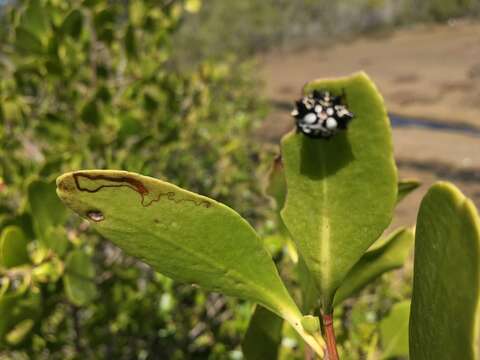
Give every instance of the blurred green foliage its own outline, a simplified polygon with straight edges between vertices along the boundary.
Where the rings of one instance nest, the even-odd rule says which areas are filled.
[[[252,65],[227,58],[222,61],[202,61],[188,70],[180,69],[175,59],[177,48],[172,36],[182,27],[186,13],[198,12],[201,2],[197,0],[134,0],[118,2],[103,0],[23,0],[2,5],[0,19],[0,232],[2,237],[0,259],[0,358],[71,359],[100,358],[129,359],[149,359],[224,358],[235,355],[250,314],[250,304],[204,292],[194,287],[177,284],[128,257],[93,233],[59,203],[52,180],[62,172],[82,168],[114,168],[140,172],[169,180],[194,191],[211,196],[233,206],[253,222],[261,222],[268,207],[257,180],[261,150],[252,134],[256,123],[265,113],[265,103],[255,95],[258,83],[252,76]]]

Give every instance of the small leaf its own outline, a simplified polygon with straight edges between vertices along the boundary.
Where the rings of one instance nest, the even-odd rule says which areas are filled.
[[[0,344],[7,342],[6,336],[10,332],[21,322],[26,319],[38,320],[39,317],[42,312],[42,305],[40,293],[38,290],[29,290],[30,286],[29,281],[23,281],[17,289],[5,291],[0,297],[0,320]]]
[[[55,227],[50,227],[47,232],[45,241],[45,245],[50,249],[54,251],[58,256],[63,256],[68,248],[69,242],[65,228],[60,226]]]
[[[410,252],[413,242],[413,234],[412,230],[406,229],[399,229],[393,233],[385,240],[378,241],[383,245],[374,247],[365,253],[350,271],[335,295],[334,302],[334,307],[340,304],[346,299],[353,295],[384,273],[401,267],[403,266]]]
[[[43,53],[43,47],[42,43],[39,38],[32,33],[26,29],[22,27],[17,27],[15,32],[16,36],[15,41],[15,47],[17,51],[23,54],[29,54],[38,55]]]
[[[268,176],[268,181],[265,193],[275,200],[278,211],[282,209],[284,205],[286,196],[286,182],[283,167],[282,160],[280,156],[275,158],[270,169]]]
[[[63,272],[63,263],[57,258],[55,257],[50,260],[39,265],[34,267],[32,270],[32,278],[35,282],[39,282],[48,283],[48,282],[55,283],[59,279]]]
[[[25,319],[20,322],[10,331],[6,334],[6,341],[11,345],[16,345],[23,341],[28,334],[32,329],[34,325],[34,321],[31,319]]]
[[[29,242],[21,228],[14,226],[8,226],[3,230],[2,235],[0,241],[0,253],[2,257],[2,262],[4,267],[9,268],[26,264],[30,262],[28,254],[27,246]]]
[[[141,259],[158,271],[178,281],[197,284],[213,291],[221,291],[228,295],[236,296],[257,302],[289,321],[303,337],[321,356],[323,341],[306,333],[300,325],[301,314],[280,278],[274,264],[255,231],[242,217],[228,207],[213,200],[184,190],[174,185],[155,179],[128,172],[92,170],[68,173],[57,179],[57,193],[64,202],[77,213],[91,221],[94,228],[128,253]]]
[[[410,359],[415,360],[446,360],[455,359],[470,360],[477,359],[477,349],[480,289],[480,222],[476,208],[456,187],[449,183],[441,182],[432,186],[422,201],[417,220],[415,244],[413,293],[410,320]]]
[[[397,204],[402,201],[405,197],[418,188],[421,184],[422,183],[417,180],[413,179],[410,179],[406,180],[399,180],[398,185]]]
[[[137,54],[137,49],[135,33],[135,28],[131,25],[129,25],[125,34],[125,49],[127,54],[129,58],[135,58]]]
[[[35,34],[38,36],[42,36],[49,28],[49,22],[48,24],[49,14],[45,10],[40,0],[29,0],[26,7],[24,12],[21,18],[21,26],[33,34]]]
[[[250,320],[250,322],[242,344],[242,350],[246,360],[257,360],[278,359],[278,353],[282,338],[283,319],[279,317],[275,314],[261,306],[256,306],[255,310]]]
[[[102,115],[98,104],[97,103],[96,99],[91,99],[93,100],[88,101],[83,107],[81,111],[81,120],[87,124],[98,126],[102,119]]]
[[[62,23],[61,28],[62,34],[65,34],[75,39],[79,38],[81,34],[83,26],[83,15],[81,11],[77,9],[73,9],[67,16]]]
[[[380,329],[381,341],[383,350],[382,357],[384,359],[395,357],[407,357],[409,352],[408,337],[410,306],[410,301],[408,300],[394,305],[387,316],[380,321]]]
[[[186,0],[185,6],[185,10],[191,13],[196,13],[201,10],[202,2],[201,0]]]
[[[62,224],[66,219],[66,213],[65,208],[56,195],[55,188],[55,184],[52,182],[47,182],[43,180],[33,180],[28,187],[28,198],[33,219],[36,234],[43,240],[44,244],[50,243],[51,245],[57,247],[52,242],[52,241],[56,243],[50,236],[54,236],[55,227]]]
[[[282,139],[282,155],[288,189],[286,203],[282,213],[282,217],[317,284],[321,294],[324,311],[330,313],[334,294],[347,274],[368,248],[381,234],[391,221],[397,193],[397,179],[392,147],[391,131],[383,100],[374,85],[365,74],[361,73],[350,77],[333,80],[319,80],[306,85],[305,92],[308,93],[315,89],[325,89],[336,95],[343,94],[349,110],[354,113],[355,117],[347,130],[336,135],[329,140],[308,138],[301,133],[291,132]]]
[[[83,250],[74,250],[68,254],[65,263],[65,273],[63,278],[65,289],[67,296],[72,303],[78,306],[84,306],[93,300],[96,294],[96,288],[94,283],[95,269],[89,256]]]

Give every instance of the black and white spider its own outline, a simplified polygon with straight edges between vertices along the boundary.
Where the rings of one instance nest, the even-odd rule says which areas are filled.
[[[327,90],[314,90],[312,94],[306,96],[296,102],[296,107],[291,114],[296,120],[296,125],[298,130],[309,137],[318,138],[329,138],[336,134],[340,130],[345,130],[348,124],[353,118],[354,114],[349,111],[343,101],[343,96],[332,96]]]

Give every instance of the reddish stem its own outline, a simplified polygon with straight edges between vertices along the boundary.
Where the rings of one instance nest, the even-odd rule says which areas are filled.
[[[332,360],[339,360],[339,358],[337,350],[336,341],[333,324],[333,315],[329,314],[324,314],[322,317],[325,334],[326,338],[327,352],[327,358],[325,359]]]

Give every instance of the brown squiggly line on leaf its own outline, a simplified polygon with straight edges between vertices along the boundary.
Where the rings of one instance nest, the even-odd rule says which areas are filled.
[[[176,199],[176,193],[172,191],[170,192],[160,193],[153,199],[146,203],[145,202],[145,196],[149,194],[150,192],[141,181],[132,178],[127,176],[121,177],[112,177],[104,175],[93,175],[82,173],[74,173],[73,176],[77,189],[84,192],[95,193],[104,188],[127,187],[140,194],[142,206],[149,207],[152,203],[157,202],[165,195],[167,199],[176,203],[186,202],[190,202],[197,206],[203,205],[206,209],[210,207],[211,203],[205,200],[197,200],[185,198]],[[84,177],[93,181],[102,180],[120,183],[118,184],[103,184],[93,189],[85,188],[80,185],[79,177]]]

